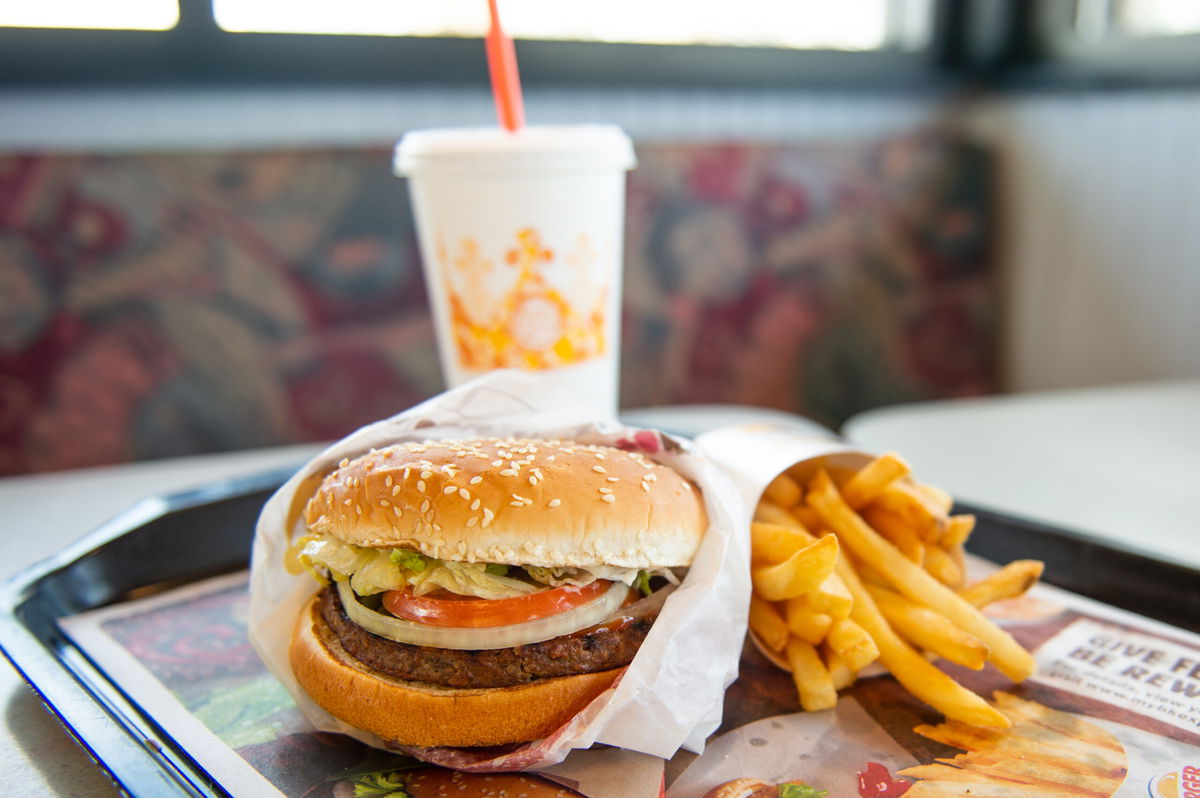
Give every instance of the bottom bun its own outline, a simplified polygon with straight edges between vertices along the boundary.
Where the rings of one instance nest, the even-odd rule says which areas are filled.
[[[539,680],[526,685],[502,688],[459,689],[403,680],[372,669],[347,654],[317,610],[315,597],[299,615],[289,650],[290,665],[301,687],[323,709],[354,727],[370,732],[386,741],[407,746],[489,746],[543,739],[583,710],[596,696],[608,689],[624,669]]]

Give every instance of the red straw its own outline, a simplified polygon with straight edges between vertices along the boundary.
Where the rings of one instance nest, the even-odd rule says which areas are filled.
[[[489,0],[489,7],[491,18],[491,27],[486,37],[486,50],[494,99],[500,124],[508,131],[515,132],[524,126],[524,107],[515,51],[512,39],[504,33],[500,23],[497,0]]]

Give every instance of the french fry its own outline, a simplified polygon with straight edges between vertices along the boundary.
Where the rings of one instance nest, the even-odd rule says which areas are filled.
[[[785,616],[788,629],[797,637],[813,645],[817,645],[824,640],[833,622],[832,616],[815,611],[808,603],[805,596],[790,599],[786,604]]]
[[[1006,632],[988,619],[973,606],[908,559],[864,522],[841,498],[828,476],[818,471],[807,499],[854,555],[889,578],[900,593],[941,613],[958,626],[983,642],[990,650],[990,658],[1004,674],[1015,681],[1022,681],[1033,673],[1036,667],[1033,657]],[[858,620],[860,595],[847,582],[855,601],[854,619]],[[868,630],[879,644],[876,629]],[[924,696],[909,687],[911,692],[928,701]],[[920,687],[928,694],[928,683]],[[845,575],[839,568],[839,575],[846,581]],[[872,601],[871,609],[879,612]]]
[[[925,554],[925,545],[916,528],[904,522],[900,517],[889,511],[876,507],[870,507],[862,512],[863,519],[874,529],[893,544],[909,559],[917,563],[923,562]]]
[[[826,639],[829,646],[835,651],[852,671],[858,672],[879,658],[879,650],[874,640],[859,624],[850,619],[840,619],[833,622]]]
[[[793,518],[812,534],[816,535],[821,528],[823,528],[824,524],[820,517],[810,508],[804,505],[799,505],[790,509],[789,511]]]
[[[847,549],[841,549],[840,556],[844,558],[849,558],[856,572],[864,583],[868,583],[890,588],[892,583],[885,575],[878,571],[870,564],[856,558]]]
[[[943,514],[948,514],[953,507],[954,501],[951,495],[946,491],[938,486],[926,483],[922,483],[917,486],[920,491],[932,504],[940,509]]]
[[[756,521],[751,523],[751,549],[752,561],[759,563],[776,563],[784,561],[800,549],[815,542],[816,538],[795,526],[785,526],[764,522]]]
[[[946,549],[936,544],[932,544],[925,547],[924,569],[940,582],[953,590],[957,590],[962,587],[964,579],[963,569]]]
[[[1010,563],[987,577],[960,590],[958,594],[961,598],[976,607],[983,607],[995,601],[1014,597],[1024,594],[1041,576],[1044,566],[1041,561],[1031,560],[1018,560]]]
[[[837,701],[837,694],[828,671],[819,656],[814,646],[793,637],[786,646],[786,656],[789,663],[802,707],[807,711],[817,711],[834,707]]]
[[[853,509],[859,509],[873,500],[883,489],[900,478],[910,473],[910,466],[897,453],[887,453],[876,458],[856,472],[841,488],[842,496]]]
[[[835,689],[839,691],[852,685],[856,679],[856,674],[845,662],[838,653],[826,643],[821,646],[820,652],[824,661]]]
[[[762,500],[757,504],[754,515],[754,521],[795,528],[805,528],[787,509],[767,500]]]
[[[812,591],[822,583],[833,571],[839,548],[837,538],[828,535],[799,550],[785,561],[776,564],[751,567],[751,577],[753,586],[760,596],[770,602],[793,598]]]
[[[964,545],[974,528],[976,520],[974,515],[955,515],[949,517],[941,538],[939,542],[947,547]]]
[[[827,614],[836,619],[844,619],[849,617],[853,601],[848,590],[835,572],[829,575],[820,585],[805,597],[810,607],[818,612]]]
[[[871,585],[864,585],[885,618],[895,631],[919,648],[928,650],[949,661],[976,670],[981,669],[985,663],[989,652],[986,646],[977,639],[960,629],[939,613],[916,603],[888,589]]]
[[[769,483],[764,491],[763,497],[784,508],[790,508],[800,503],[802,496],[802,487],[786,473],[781,473]]]
[[[969,751],[980,750],[994,746],[1005,736],[1000,732],[971,726],[955,720],[949,720],[935,726],[923,724],[914,727],[913,732],[945,745]]]
[[[944,513],[914,486],[905,482],[897,481],[886,486],[872,501],[872,505],[891,512],[900,517],[904,524],[915,529],[923,541],[931,543],[939,540],[947,522]]]
[[[879,660],[910,693],[941,712],[947,717],[980,727],[1002,729],[1009,728],[1011,724],[1008,719],[979,696],[963,687],[930,663],[903,641],[888,624],[845,557],[837,560],[837,571],[854,599],[852,617],[875,642],[879,650]]]
[[[776,651],[783,651],[789,638],[789,631],[786,623],[780,611],[773,605],[752,594],[749,611],[749,626],[763,644]]]
[[[959,577],[957,581],[952,587],[956,590],[960,589],[965,585],[966,571],[965,550],[962,545],[956,545],[954,546],[943,546],[951,560],[958,569]]]

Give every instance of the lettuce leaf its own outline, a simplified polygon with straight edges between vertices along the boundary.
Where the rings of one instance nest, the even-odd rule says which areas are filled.
[[[486,563],[463,563],[447,561],[434,561],[433,565],[422,572],[410,576],[408,582],[414,586],[414,595],[424,595],[440,587],[460,595],[467,595],[490,599],[507,598],[528,594],[541,589],[539,585],[506,576],[488,573]]]
[[[599,579],[617,581],[646,590],[650,576],[660,576],[677,585],[680,581],[669,568],[649,571],[600,565],[584,568],[523,566],[519,567],[485,563],[466,563],[437,560],[407,549],[379,549],[355,546],[331,537],[314,536],[306,541],[300,553],[301,560],[310,566],[327,568],[337,580],[349,578],[352,589],[360,596],[369,596],[380,592],[412,586],[416,595],[423,595],[440,588],[459,594],[493,599],[514,597],[534,592],[544,587],[585,586]]]

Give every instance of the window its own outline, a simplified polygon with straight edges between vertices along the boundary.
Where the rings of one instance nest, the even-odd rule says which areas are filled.
[[[887,0],[841,0],[835,3],[798,3],[793,0],[743,0],[737,3],[697,3],[692,0],[610,0],[585,6],[560,0],[505,0],[501,4],[504,26],[516,39],[651,44],[737,46],[858,51],[885,49],[903,32],[902,19],[912,28],[913,8],[927,4],[915,2],[898,3]],[[489,22],[486,6],[481,0],[441,0],[437,2],[397,2],[393,0],[343,0],[336,4],[282,0],[213,0],[216,23],[227,31],[239,32],[478,37],[485,33]]]
[[[1184,0],[1117,0],[1113,8],[1112,24],[1130,37],[1169,36],[1200,33],[1200,3]]]
[[[38,0],[38,2],[11,2],[0,5],[0,27],[102,29],[145,30],[169,30],[178,23],[179,11],[177,0],[105,0],[101,3],[94,0]]]

